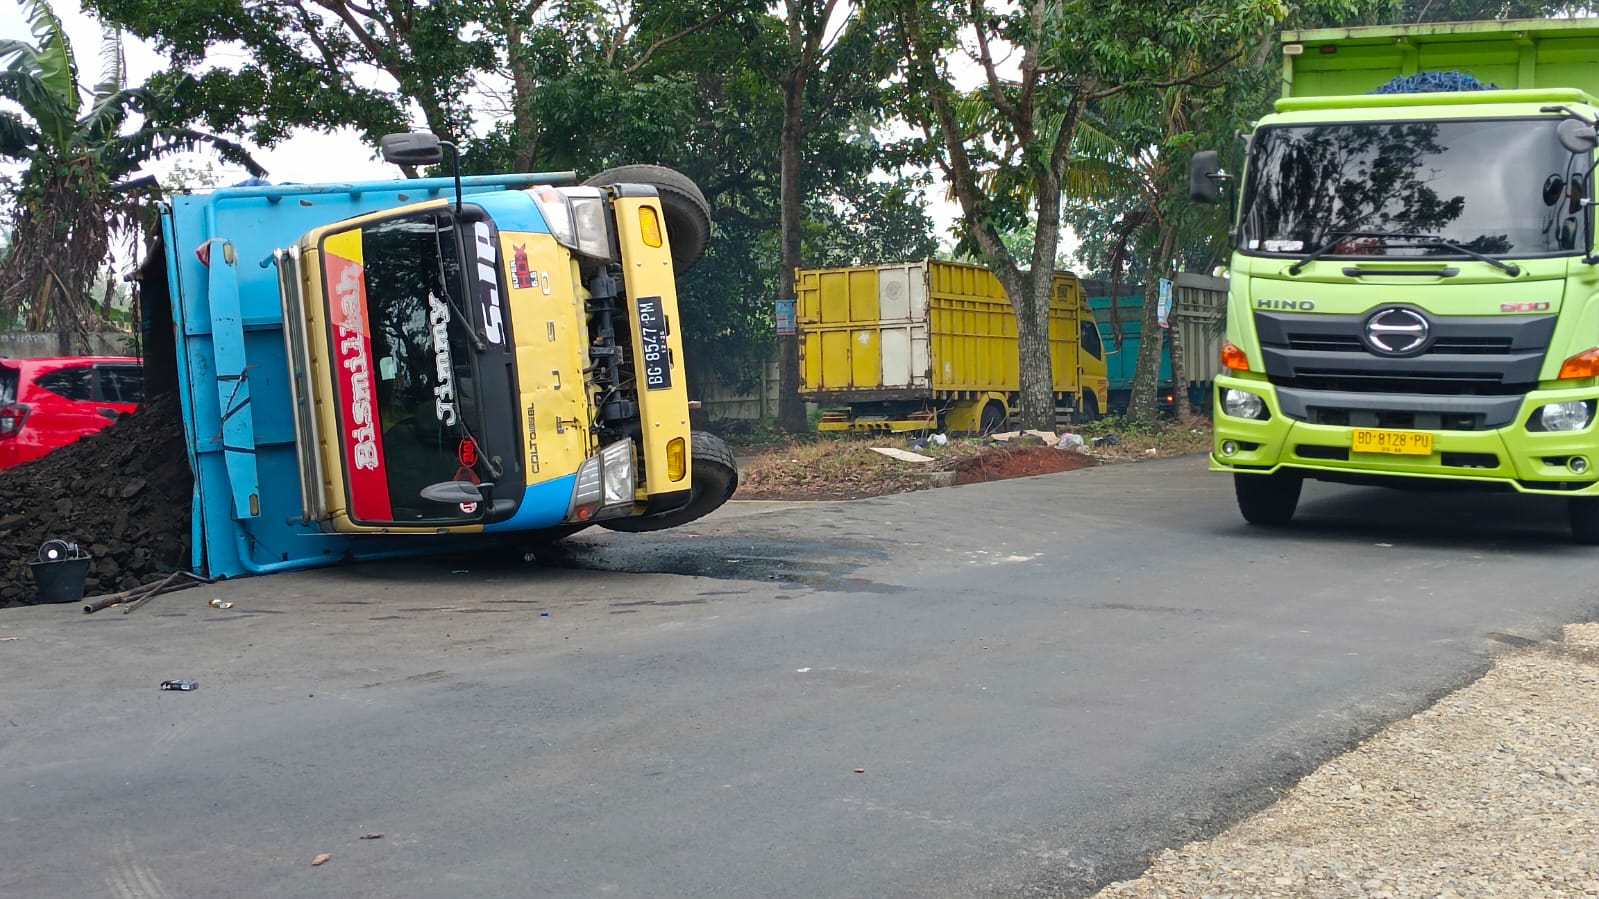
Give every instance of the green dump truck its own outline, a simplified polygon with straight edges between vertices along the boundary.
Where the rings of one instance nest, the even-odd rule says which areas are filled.
[[[1234,474],[1239,509],[1250,523],[1279,524],[1292,518],[1304,478],[1388,485],[1472,486],[1568,497],[1572,535],[1581,543],[1599,544],[1599,442],[1593,423],[1599,394],[1599,255],[1595,251],[1593,175],[1599,102],[1599,20],[1506,21],[1286,32],[1282,37],[1284,95],[1252,131],[1236,192],[1216,152],[1195,154],[1190,187],[1194,200],[1216,202],[1233,193],[1236,215],[1222,372],[1215,380],[1213,469]]]

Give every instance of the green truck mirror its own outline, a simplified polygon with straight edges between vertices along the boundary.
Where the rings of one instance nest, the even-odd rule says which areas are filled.
[[[1195,153],[1191,161],[1190,170],[1190,198],[1193,202],[1212,204],[1220,202],[1222,195],[1221,182],[1229,177],[1221,170],[1218,151],[1201,151]]]

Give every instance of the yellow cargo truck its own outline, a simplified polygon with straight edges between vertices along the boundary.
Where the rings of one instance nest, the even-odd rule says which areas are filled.
[[[798,271],[796,325],[801,347],[801,395],[822,408],[821,432],[948,430],[985,433],[999,429],[1018,403],[1017,318],[996,276],[981,266],[932,260]],[[1077,278],[1068,272],[1055,273],[1049,324],[1058,421],[1092,420],[1106,407],[1107,371],[1098,330]]]

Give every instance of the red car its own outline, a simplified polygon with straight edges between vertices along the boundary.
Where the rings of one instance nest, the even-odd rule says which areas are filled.
[[[143,398],[143,377],[140,359],[126,357],[67,357],[32,359],[0,359],[0,470],[29,462],[106,427],[137,408]]]

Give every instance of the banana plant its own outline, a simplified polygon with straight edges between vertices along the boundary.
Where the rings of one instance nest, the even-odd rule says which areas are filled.
[[[17,111],[0,110],[0,157],[24,164],[10,213],[10,239],[0,259],[0,324],[20,325],[35,331],[53,326],[64,345],[94,324],[95,306],[88,294],[96,275],[108,268],[108,249],[115,235],[135,239],[152,199],[143,179],[129,180],[145,163],[177,152],[206,148],[258,175],[265,173],[244,147],[224,138],[160,119],[153,111],[162,105],[145,87],[129,87],[121,34],[109,29],[103,34],[98,81],[86,88],[80,80],[78,62],[63,24],[47,0],[19,0],[32,32],[32,41],[0,39],[0,98],[14,102]]]

